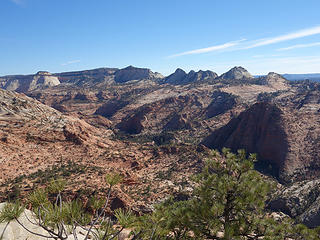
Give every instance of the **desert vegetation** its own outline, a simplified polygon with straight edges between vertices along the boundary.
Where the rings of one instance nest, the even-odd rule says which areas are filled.
[[[297,224],[291,219],[284,215],[278,215],[265,210],[265,203],[274,184],[254,169],[254,163],[257,157],[252,154],[248,156],[242,149],[236,154],[231,152],[227,149],[223,149],[221,153],[217,151],[211,151],[207,158],[202,172],[192,177],[194,188],[192,194],[182,199],[172,197],[155,206],[153,213],[138,216],[129,209],[117,209],[111,212],[110,205],[110,198],[114,185],[121,184],[122,178],[119,174],[106,175],[105,180],[108,186],[106,199],[94,196],[85,203],[78,200],[69,200],[61,195],[66,183],[63,179],[51,180],[46,188],[40,188],[31,193],[25,202],[18,201],[7,203],[0,213],[0,222],[8,222],[15,221],[27,230],[31,231],[20,222],[19,218],[26,206],[33,211],[33,218],[29,220],[46,231],[46,235],[33,232],[37,236],[55,239],[66,239],[71,235],[78,240],[78,230],[82,229],[85,233],[84,239],[117,239],[125,228],[131,232],[127,237],[133,239],[252,239],[319,239],[320,229],[309,229],[301,224]]]

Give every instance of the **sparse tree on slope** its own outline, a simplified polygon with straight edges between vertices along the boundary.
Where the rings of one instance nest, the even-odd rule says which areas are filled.
[[[77,233],[79,229],[86,233],[84,240],[91,239],[104,240],[115,239],[130,221],[131,215],[121,210],[114,212],[117,219],[117,224],[120,224],[120,229],[115,228],[114,223],[105,213],[109,203],[112,187],[121,181],[121,177],[118,174],[106,176],[106,182],[109,186],[106,200],[100,199],[92,198],[90,202],[90,206],[94,212],[94,215],[86,213],[84,204],[78,200],[68,201],[63,201],[61,194],[65,186],[65,181],[61,180],[52,180],[46,189],[38,189],[29,195],[29,199],[34,215],[29,221],[33,224],[45,230],[46,234],[40,234],[29,229],[19,220],[20,215],[24,212],[24,207],[19,202],[6,204],[0,213],[0,222],[10,222],[14,220],[19,224],[27,231],[39,237],[49,239],[66,240],[71,233],[75,239],[78,239]]]
[[[175,202],[171,199],[158,206],[152,215],[140,218],[140,223],[136,222],[136,233],[139,232],[143,239],[222,239],[226,240],[237,239],[247,239],[281,240],[290,239],[287,237],[295,237],[292,239],[318,239],[318,235],[313,231],[302,226],[294,226],[294,223],[289,219],[283,219],[282,222],[278,222],[268,215],[265,211],[265,202],[272,186],[258,172],[254,170],[255,155],[250,155],[247,159],[245,151],[241,150],[236,154],[232,153],[227,149],[223,149],[222,154],[212,151],[202,172],[194,178],[197,185],[190,200],[185,201]]]

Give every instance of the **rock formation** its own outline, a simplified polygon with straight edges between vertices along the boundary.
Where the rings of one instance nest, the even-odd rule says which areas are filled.
[[[224,113],[228,110],[232,109],[236,104],[235,96],[232,96],[232,94],[230,94],[223,92],[219,91],[215,91],[212,95],[212,100],[210,104],[208,106],[206,110],[206,114],[208,118],[211,118],[223,113]]]
[[[208,70],[206,71],[199,70],[201,71],[196,72],[192,70],[187,74],[185,71],[179,68],[175,70],[175,72],[164,79],[163,78],[163,83],[166,83],[176,85],[183,84],[187,84],[195,82],[199,82],[207,80],[212,80],[218,77],[218,75],[214,72]]]
[[[208,147],[216,149],[221,149],[224,147],[230,148],[234,151],[240,149],[244,149],[250,153],[257,153],[258,155],[259,162],[263,167],[263,169],[267,169],[270,164],[274,173],[277,176],[283,170],[288,150],[286,133],[283,127],[282,111],[277,106],[266,103],[257,103],[244,112],[241,113],[238,117],[233,119],[226,125],[215,131],[203,141],[203,144]]]
[[[185,117],[180,114],[175,113],[166,125],[164,126],[164,130],[176,130],[187,129],[191,129],[191,125]]]
[[[127,105],[130,104],[128,103],[130,102],[119,99],[112,99],[114,100],[110,100],[105,103],[96,110],[94,114],[100,115],[104,117],[108,118],[112,117],[115,113],[123,108]]]
[[[292,217],[297,219],[308,226],[313,228],[318,226],[320,222],[320,180],[313,180],[311,181],[307,181],[297,182],[287,187],[282,187],[273,194],[273,198],[268,202],[267,207],[274,211],[280,211]]]

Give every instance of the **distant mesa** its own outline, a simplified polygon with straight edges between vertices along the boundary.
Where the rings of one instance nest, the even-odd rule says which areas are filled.
[[[159,73],[155,72],[157,73],[152,72],[150,69],[144,68],[139,68],[131,66],[128,66],[128,67],[121,69],[115,72],[115,76],[114,78],[115,82],[119,83],[123,83],[134,80],[153,79],[163,78],[163,76]]]
[[[60,84],[59,78],[46,71],[40,71],[33,75],[19,75],[0,77],[0,82],[2,82],[1,86],[3,89],[20,92],[25,92],[35,90],[41,88],[56,86]]]
[[[172,85],[188,84],[194,82],[200,82],[206,80],[214,79],[218,77],[218,75],[214,72],[208,70],[206,71],[199,70],[201,71],[196,72],[192,70],[187,74],[185,71],[179,68],[175,70],[175,72],[168,76],[164,79],[163,83],[174,84]]]
[[[228,80],[235,80],[250,79],[254,78],[246,69],[240,66],[235,66],[237,67],[234,67],[227,72],[221,75],[220,78]]]
[[[115,68],[99,68],[95,69],[79,71],[76,71],[59,73],[53,74],[58,77],[61,83],[73,84],[78,86],[89,85],[100,83],[105,83],[109,84],[113,83],[113,74],[119,69]]]

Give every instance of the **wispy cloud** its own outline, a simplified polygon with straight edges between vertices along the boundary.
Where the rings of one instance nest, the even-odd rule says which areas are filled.
[[[205,48],[191,50],[168,56],[168,58],[172,58],[181,56],[199,54],[212,52],[217,51],[233,51],[250,49],[278,43],[281,42],[297,39],[314,35],[320,34],[320,26],[314,26],[316,27],[307,28],[297,31],[289,33],[275,37],[269,38],[259,39],[251,41],[247,41],[246,39],[242,39],[237,41],[226,42],[226,43]],[[316,46],[320,45],[320,42],[316,43],[308,44],[303,44],[295,45],[290,47],[278,49],[278,51],[283,51],[292,49]]]
[[[307,48],[309,47],[320,46],[320,42],[314,42],[316,43],[300,44],[294,45],[289,47],[277,49],[277,51],[284,51],[300,48]]]
[[[210,46],[212,47],[203,48],[187,51],[180,53],[169,56],[168,57],[168,58],[172,58],[181,56],[188,55],[198,54],[212,52],[221,50],[225,49],[230,48],[237,45],[241,42],[247,40],[245,39],[241,39],[241,40],[229,42],[220,45]]]
[[[273,38],[263,39],[257,40],[252,44],[243,48],[244,49],[248,49],[257,47],[264,46],[281,42],[291,40],[309,36],[320,34],[320,26],[316,26],[316,27],[309,28],[294,32],[279,36]]]
[[[71,60],[73,61],[69,61],[65,63],[60,64],[63,66],[64,66],[77,63],[82,62],[79,60]]]

